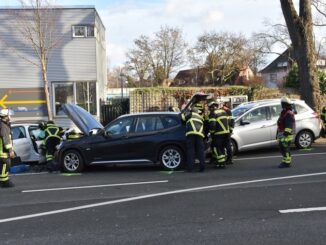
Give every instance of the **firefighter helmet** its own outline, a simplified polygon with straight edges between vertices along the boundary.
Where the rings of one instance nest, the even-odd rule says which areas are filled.
[[[293,103],[292,102],[288,97],[284,96],[281,98],[281,102],[282,108],[291,107]]]
[[[13,115],[13,111],[6,108],[2,109],[0,111],[0,117],[9,117]]]

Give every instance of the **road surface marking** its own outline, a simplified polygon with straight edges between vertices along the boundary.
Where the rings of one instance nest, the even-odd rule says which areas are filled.
[[[265,159],[278,158],[282,158],[282,156],[280,155],[276,155],[274,156],[257,157],[240,158],[233,158],[234,161],[253,160],[260,159]],[[293,154],[292,157],[306,156],[317,155],[326,155],[326,152],[322,152],[324,153],[313,153],[297,154]]]
[[[71,208],[61,209],[44,212],[14,217],[4,219],[0,219],[0,223],[12,222],[13,221],[28,219],[38,217],[46,216],[56,214],[69,212],[97,207],[106,206],[119,203],[123,203],[128,202],[145,199],[156,197],[171,195],[189,192],[198,191],[216,188],[223,187],[234,186],[238,185],[256,183],[280,180],[299,178],[317,176],[326,175],[326,172],[322,172],[318,173],[313,173],[309,174],[297,175],[282,177],[269,178],[265,179],[261,179],[246,181],[237,182],[222,184],[206,186],[190,188],[183,189],[171,191],[157,193],[126,198],[116,200],[97,203],[73,207]]]
[[[155,181],[139,182],[124,183],[114,184],[99,185],[83,186],[72,187],[54,188],[44,189],[26,190],[21,191],[24,193],[39,192],[54,191],[67,190],[82,189],[95,188],[110,187],[121,186],[138,185],[149,184],[166,183],[169,181],[167,180],[163,180],[159,181]]]
[[[326,211],[326,207],[316,207],[314,208],[307,208],[291,209],[283,210],[279,210],[279,212],[284,214],[289,213],[295,213],[306,212],[321,211]]]

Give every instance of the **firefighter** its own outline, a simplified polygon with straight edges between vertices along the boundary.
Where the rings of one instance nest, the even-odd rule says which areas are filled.
[[[326,105],[324,106],[323,107],[321,111],[321,118],[323,125],[321,136],[325,138],[326,136]]]
[[[182,119],[186,124],[187,149],[187,162],[188,172],[193,172],[194,168],[194,158],[197,157],[200,163],[200,167],[199,171],[202,172],[205,170],[205,166],[204,143],[204,121],[203,117],[204,109],[203,105],[200,102],[191,107],[191,111],[187,111],[181,114]]]
[[[229,131],[229,133],[227,134],[226,149],[227,156],[226,160],[226,164],[233,164],[232,157],[233,159],[233,152],[231,144],[231,135],[233,131],[235,123],[233,118],[232,113],[229,106],[229,103],[225,101],[223,104],[222,108],[226,113],[228,117]]]
[[[11,159],[15,158],[14,157],[13,145],[12,142],[10,124],[10,113],[8,109],[1,109],[0,112],[0,186],[4,188],[13,187],[14,185],[9,179],[9,170],[11,163]]]
[[[279,168],[286,168],[291,166],[292,160],[290,152],[290,146],[293,139],[293,136],[295,132],[295,121],[294,114],[292,106],[292,103],[290,99],[286,97],[282,97],[281,100],[282,110],[280,114],[280,116],[277,122],[277,139],[279,143],[280,151],[283,157],[281,164],[280,163]]]
[[[54,165],[53,162],[54,154],[56,150],[56,146],[60,143],[64,132],[62,128],[55,125],[53,121],[49,121],[46,123],[45,132],[45,138],[43,144],[45,145],[46,151],[46,161],[47,169],[51,172],[55,170],[56,170]]]
[[[216,158],[216,167],[221,168],[225,168],[226,166],[226,159],[225,150],[227,147],[230,132],[229,127],[229,118],[227,114],[222,108],[222,105],[219,109],[217,103],[217,108],[212,115],[209,121],[210,121],[210,130],[212,138],[212,141],[214,149],[214,154]]]
[[[216,165],[217,163],[217,157],[218,157],[216,141],[214,133],[215,133],[216,116],[215,112],[218,108],[218,104],[216,101],[212,101],[208,103],[208,108],[209,114],[206,116],[205,121],[205,133],[206,137],[208,137],[207,135],[209,134],[211,138],[211,160],[210,162]]]

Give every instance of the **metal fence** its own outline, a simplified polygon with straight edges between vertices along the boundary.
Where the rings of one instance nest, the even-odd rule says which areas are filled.
[[[102,103],[101,106],[101,121],[102,125],[106,125],[113,120],[120,116],[120,115],[127,114],[130,112],[129,98],[124,98],[126,99],[117,99],[113,100],[109,103]]]

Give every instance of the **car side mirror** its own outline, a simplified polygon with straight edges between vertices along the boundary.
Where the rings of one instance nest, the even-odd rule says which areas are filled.
[[[240,120],[240,125],[243,125],[241,126],[246,125],[250,124],[250,122],[245,120],[240,119],[242,120]]]

